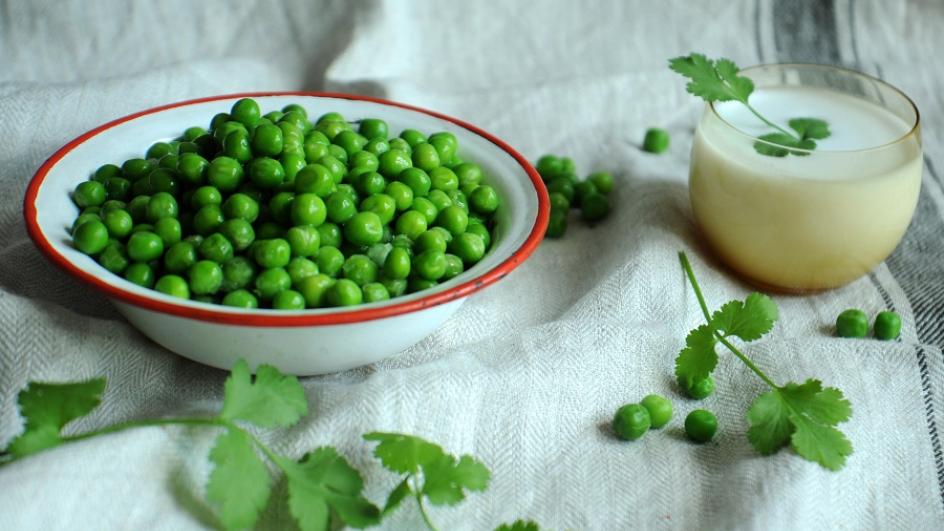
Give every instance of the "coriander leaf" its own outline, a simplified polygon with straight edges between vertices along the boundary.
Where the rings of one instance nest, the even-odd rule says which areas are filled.
[[[227,529],[243,529],[253,527],[266,504],[270,493],[270,475],[265,465],[256,454],[248,436],[240,430],[230,429],[219,436],[210,454],[210,460],[214,465],[207,487],[207,498],[220,505],[220,520]]]
[[[752,341],[758,339],[770,331],[778,317],[778,310],[776,305],[770,297],[759,293],[751,293],[744,302],[738,301],[730,301],[724,305],[712,315],[711,323],[715,329],[728,335],[737,337],[745,341]]]
[[[462,501],[465,496],[463,489],[475,491],[484,490],[487,486],[490,474],[485,466],[470,456],[464,455],[457,462],[455,456],[445,454],[438,459],[423,466],[424,485],[421,492],[435,505],[454,505]]]
[[[793,427],[789,419],[788,411],[778,391],[773,390],[757,397],[748,411],[747,415],[750,426],[747,433],[748,440],[756,450],[763,455],[771,455],[790,442],[790,437],[793,431]]]
[[[669,62],[670,68],[674,71],[691,80],[686,87],[691,94],[701,97],[707,101],[725,101],[736,100],[746,103],[754,88],[753,82],[749,78],[737,75],[739,69],[733,62],[727,59],[720,59],[714,62],[701,54],[693,53],[687,56],[673,58]]]
[[[288,478],[289,509],[303,531],[328,529],[330,518],[330,507],[347,526],[358,528],[363,528],[379,523],[380,511],[362,495],[363,481],[358,471],[353,467],[331,447],[321,447],[306,455],[298,462],[279,457],[276,462]]]
[[[420,467],[439,459],[445,454],[441,447],[417,437],[395,433],[372,432],[364,435],[364,439],[370,441],[380,441],[374,452],[375,456],[380,459],[384,467],[394,472],[403,473],[417,473]]]
[[[225,382],[223,408],[220,418],[227,420],[243,420],[261,427],[285,427],[293,425],[309,411],[304,392],[296,377],[282,374],[278,369],[269,365],[259,365],[255,379],[251,377],[248,365],[245,360],[240,359],[234,366],[230,376]]]
[[[851,444],[844,434],[833,426],[848,419],[851,415],[851,405],[837,388],[823,388],[818,380],[810,379],[800,385],[789,383],[780,389],[780,395],[791,411],[789,418],[795,429],[791,438],[793,448],[798,454],[831,470],[838,470],[844,465],[846,457],[852,454],[853,450]]]
[[[405,498],[412,494],[412,490],[409,481],[409,476],[401,481],[388,496],[387,501],[382,511],[384,517],[396,509]]]
[[[755,142],[753,146],[758,153],[764,155],[778,157],[785,157],[790,154],[798,156],[806,156],[810,154],[806,151],[801,151],[786,149],[787,148],[798,148],[804,150],[815,150],[816,144],[813,140],[804,138],[799,140],[791,136],[784,133],[771,133],[757,137],[759,141]]]
[[[676,359],[675,373],[680,381],[685,382],[689,386],[694,383],[707,378],[716,367],[718,358],[715,347],[717,341],[711,326],[706,323],[691,331],[686,338],[686,347],[681,350]]]
[[[809,118],[794,118],[787,123],[793,130],[797,132],[801,139],[823,139],[829,137],[831,133],[827,122],[821,119]]]
[[[528,520],[519,519],[511,524],[503,524],[496,528],[495,531],[540,531],[539,525],[535,522]]]
[[[32,382],[18,394],[18,403],[21,415],[25,418],[25,431],[12,441],[7,449],[14,457],[23,457],[56,446],[62,442],[60,431],[67,424],[73,420],[88,414],[99,405],[106,385],[105,378],[97,378],[82,382],[63,384],[51,384]]]

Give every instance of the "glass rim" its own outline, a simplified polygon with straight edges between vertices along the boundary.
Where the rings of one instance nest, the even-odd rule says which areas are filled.
[[[861,153],[889,148],[906,140],[917,133],[921,122],[919,109],[912,99],[903,91],[897,87],[875,76],[853,69],[840,66],[817,63],[789,62],[787,63],[764,63],[740,69],[739,73],[773,67],[799,67],[843,71],[873,81],[890,89],[904,99],[914,112],[914,119],[908,131],[897,138],[886,143],[866,148],[856,149],[821,149],[787,148],[781,145],[761,139],[743,131],[719,114],[714,101],[708,102],[708,106],[711,110],[712,114],[728,127],[740,135],[753,141],[774,147],[810,154],[815,153]]]

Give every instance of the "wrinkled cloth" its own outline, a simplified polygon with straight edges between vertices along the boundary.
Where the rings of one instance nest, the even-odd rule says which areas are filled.
[[[435,333],[396,357],[344,373],[302,379],[312,413],[293,428],[260,433],[277,451],[296,457],[320,445],[334,445],[364,474],[367,496],[379,505],[399,479],[381,467],[360,435],[371,430],[410,432],[481,459],[493,472],[489,488],[455,507],[429,510],[441,529],[486,530],[523,516],[549,529],[944,529],[944,467],[940,431],[944,426],[944,101],[940,57],[944,4],[936,0],[758,0],[565,2],[297,1],[1,1],[0,5],[0,446],[21,431],[15,396],[30,380],[71,381],[101,375],[109,381],[102,407],[68,428],[78,432],[125,420],[218,412],[226,373],[188,361],[147,340],[116,313],[104,297],[77,283],[42,258],[25,234],[21,205],[27,183],[42,161],[66,142],[101,123],[146,108],[190,98],[257,90],[328,90],[367,94],[427,107],[469,121],[509,142],[532,161],[547,151],[571,156],[583,174],[604,169],[617,176],[612,215],[595,229],[574,221],[564,239],[544,242],[527,262],[501,282],[469,298],[459,312]],[[840,289],[809,296],[775,296],[782,318],[768,337],[746,348],[749,355],[780,382],[815,377],[843,390],[854,406],[853,418],[841,426],[856,448],[842,472],[827,471],[787,450],[763,458],[747,443],[745,411],[764,385],[732,356],[721,354],[715,394],[701,403],[680,398],[672,377],[674,357],[702,317],[676,259],[677,250],[689,253],[711,307],[752,291],[709,256],[694,229],[686,185],[691,137],[702,103],[684,92],[684,81],[666,68],[666,59],[695,50],[747,64],[806,60],[845,65],[887,79],[913,97],[922,113],[926,165],[917,213],[903,243],[876,271]],[[67,445],[0,468],[0,529],[205,529],[220,525],[204,494],[213,431],[167,427],[141,429]],[[616,408],[651,392],[671,397],[677,410],[671,425],[630,444],[614,440],[606,426]],[[832,338],[834,317],[848,307],[897,311],[905,322],[899,342]],[[700,447],[685,441],[681,419],[698,406],[716,411],[721,427],[714,441]],[[647,127],[664,126],[672,135],[671,149],[661,157],[643,153],[638,145]],[[263,529],[292,528],[280,485],[258,524]],[[383,529],[422,529],[416,506],[407,503],[382,524]]]

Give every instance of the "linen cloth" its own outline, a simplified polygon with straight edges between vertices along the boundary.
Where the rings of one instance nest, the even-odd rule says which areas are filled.
[[[944,4],[938,1],[792,0],[435,2],[431,1],[2,1],[0,7],[0,445],[21,430],[15,396],[30,380],[69,381],[102,375],[109,379],[102,407],[70,428],[79,431],[130,419],[218,411],[225,373],[178,357],[142,337],[99,295],[79,285],[44,260],[26,237],[20,208],[27,181],[45,158],[69,140],[100,123],[149,107],[195,97],[254,90],[330,90],[370,94],[434,109],[475,123],[509,142],[532,160],[546,152],[570,155],[583,174],[604,169],[617,175],[612,216],[593,230],[573,222],[565,239],[544,242],[530,260],[500,283],[474,296],[439,331],[395,358],[345,373],[302,379],[312,412],[297,427],[262,434],[277,451],[296,456],[323,444],[335,445],[365,476],[368,496],[377,504],[398,479],[381,468],[360,434],[377,429],[417,434],[485,461],[493,475],[490,487],[456,507],[430,509],[442,529],[487,529],[522,516],[550,529],[941,529],[944,525],[944,466],[939,430],[944,429],[944,144],[944,73],[940,61]],[[855,408],[852,420],[840,426],[856,449],[842,472],[829,472],[787,450],[762,458],[746,442],[746,410],[763,385],[734,358],[722,353],[715,394],[702,403],[682,399],[672,380],[673,361],[686,333],[703,319],[675,258],[678,250],[688,251],[711,307],[752,291],[707,256],[693,226],[686,185],[690,140],[702,103],[684,92],[684,81],[666,67],[667,58],[693,51],[729,57],[744,66],[761,62],[808,61],[842,64],[885,78],[912,96],[921,110],[927,164],[917,213],[904,241],[887,262],[847,287],[812,296],[775,296],[782,317],[769,337],[746,349],[778,382],[816,377],[843,390]],[[67,445],[0,469],[0,529],[206,529],[219,525],[203,496],[213,432],[152,427]],[[650,393],[670,396],[677,410],[670,426],[632,443],[617,442],[605,428],[616,408]],[[847,307],[896,310],[905,321],[900,342],[832,338],[832,320]],[[680,421],[696,406],[716,411],[721,427],[713,443],[697,447],[685,440]],[[672,132],[672,147],[663,157],[644,154],[637,148],[646,127],[661,126]],[[416,508],[408,502],[382,525],[386,529],[422,529]],[[265,529],[293,528],[285,503],[270,503],[258,527]]]

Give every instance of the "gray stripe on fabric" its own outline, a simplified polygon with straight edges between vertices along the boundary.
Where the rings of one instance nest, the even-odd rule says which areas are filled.
[[[840,56],[837,32],[835,30],[835,12],[833,0],[778,0],[773,4],[772,18],[776,23],[774,38],[778,60],[783,61],[814,62],[840,64]]]

